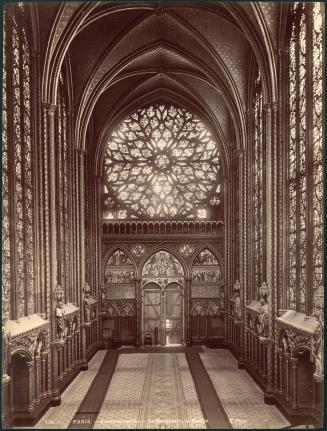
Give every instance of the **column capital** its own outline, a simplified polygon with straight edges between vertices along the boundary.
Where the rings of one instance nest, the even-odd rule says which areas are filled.
[[[246,148],[240,148],[242,149],[238,149],[234,150],[234,152],[235,156],[241,158],[246,157],[248,153],[248,149]]]
[[[31,52],[31,55],[33,59],[40,58],[40,51],[35,49],[34,48]]]
[[[277,51],[279,56],[287,56],[289,53],[289,47],[282,47],[284,48],[279,48]]]
[[[57,110],[57,105],[56,105],[49,103],[43,102],[42,104],[42,108],[44,112],[49,114],[50,116],[54,116],[55,112],[56,108]]]
[[[82,148],[76,147],[74,147],[74,152],[80,156],[85,156],[86,152],[86,150]]]
[[[299,358],[290,357],[292,358],[290,358],[291,366],[295,368],[296,368],[299,360]]]
[[[249,118],[253,118],[254,116],[255,111],[254,110],[253,108],[249,108],[246,112],[247,117]]]
[[[278,102],[274,101],[275,102],[270,102],[265,104],[263,107],[264,110],[269,113],[272,111],[276,111],[278,107]]]

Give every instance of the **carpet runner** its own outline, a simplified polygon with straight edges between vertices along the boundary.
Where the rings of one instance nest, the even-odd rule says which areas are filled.
[[[103,400],[108,390],[113,374],[114,374],[119,354],[116,350],[108,350],[97,375],[93,381],[87,393],[68,427],[70,429],[88,429],[93,428],[94,423],[100,411]]]
[[[214,429],[228,429],[232,428],[227,416],[220,401],[210,378],[198,354],[192,349],[188,349],[186,352],[186,356],[187,360],[195,385],[200,403],[202,407],[202,411],[207,424],[207,428]]]

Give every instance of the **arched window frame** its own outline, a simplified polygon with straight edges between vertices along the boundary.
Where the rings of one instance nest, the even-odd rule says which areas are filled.
[[[2,253],[4,318],[16,319],[36,312],[38,305],[37,291],[36,287],[37,281],[35,254],[35,186],[33,161],[35,156],[34,115],[35,110],[33,105],[35,62],[32,50],[32,33],[28,6],[21,3],[5,5],[3,17],[3,78],[2,153],[3,207],[3,246]]]
[[[287,172],[286,185],[287,219],[286,239],[287,249],[286,257],[287,279],[287,307],[311,315],[315,292],[322,287],[322,243],[323,239],[322,224],[322,186],[322,145],[323,139],[322,120],[323,116],[322,95],[322,36],[323,22],[320,31],[317,27],[319,20],[316,15],[323,6],[321,3],[303,3],[297,2],[291,5],[288,38],[288,72],[286,77],[288,90],[287,99]]]

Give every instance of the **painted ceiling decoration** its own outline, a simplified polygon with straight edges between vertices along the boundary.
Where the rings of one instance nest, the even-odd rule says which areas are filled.
[[[57,14],[54,27],[43,34],[44,42],[48,43],[47,57],[45,61],[42,91],[44,102],[56,104],[56,80],[52,78],[58,74],[66,56],[74,66],[72,70],[72,81],[74,88],[76,135],[76,145],[82,148],[93,144],[96,148],[97,171],[100,176],[102,169],[101,162],[112,117],[121,115],[126,107],[123,102],[134,89],[145,98],[154,89],[147,85],[148,78],[159,76],[156,85],[157,92],[171,90],[177,97],[170,102],[176,103],[178,98],[199,100],[202,109],[215,127],[219,127],[224,135],[231,126],[235,128],[235,134],[238,145],[245,140],[246,87],[249,61],[256,61],[262,70],[263,82],[273,82],[271,87],[264,87],[265,103],[274,102],[275,69],[274,65],[273,46],[277,46],[277,34],[271,24],[279,11],[279,5],[225,3],[221,2],[188,4],[184,3],[146,3],[134,4],[111,2],[78,3],[68,2],[63,7],[56,3],[46,5],[50,17]],[[228,164],[228,144],[222,135],[221,159]],[[91,126],[95,134],[88,145],[87,132]],[[117,104],[114,100],[119,101],[120,113],[115,111]],[[46,6],[38,3],[38,9]]]
[[[157,218],[206,218],[208,205],[214,206],[220,204],[220,193],[221,187],[219,181],[220,158],[217,144],[211,132],[198,117],[182,108],[173,105],[155,104],[139,110],[126,117],[112,133],[107,146],[104,164],[104,173],[106,194],[105,199],[106,218],[114,218],[113,209],[117,207],[126,208],[124,212],[119,212],[129,218],[133,215],[142,218],[146,217]]]

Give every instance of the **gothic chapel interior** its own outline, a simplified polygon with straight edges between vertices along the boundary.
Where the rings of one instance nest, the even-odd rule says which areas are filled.
[[[87,417],[91,428],[124,428],[120,418],[129,418],[133,427],[156,428],[175,428],[166,421],[175,417],[187,428],[266,428],[266,416],[276,428],[322,427],[324,367],[323,330],[323,102],[324,2],[116,2],[39,2],[3,4],[2,160],[2,427],[87,428],[73,418]],[[210,396],[218,406],[213,413],[207,407]],[[51,418],[41,426],[42,417]],[[105,427],[100,418],[108,418]]]

